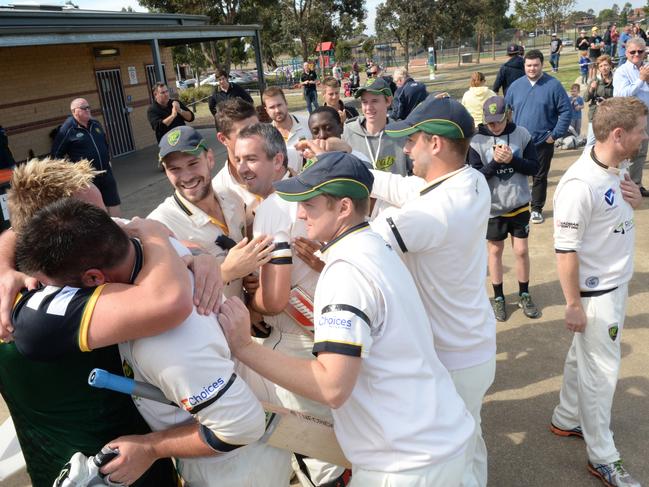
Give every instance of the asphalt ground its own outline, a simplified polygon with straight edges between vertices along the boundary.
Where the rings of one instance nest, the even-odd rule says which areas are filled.
[[[553,408],[558,400],[564,361],[573,335],[565,329],[563,319],[564,302],[557,277],[552,240],[552,195],[560,177],[568,166],[580,155],[580,151],[556,151],[549,177],[549,191],[544,224],[532,225],[529,243],[531,260],[531,294],[544,313],[538,320],[528,320],[516,306],[517,286],[511,250],[507,249],[504,256],[505,272],[504,283],[510,318],[496,327],[498,348],[496,380],[485,398],[483,409],[483,430],[489,453],[489,486],[544,486],[551,485],[581,487],[602,485],[587,473],[585,444],[580,439],[556,437],[547,430]],[[617,446],[628,469],[642,484],[649,485],[649,448],[645,442],[649,435],[649,422],[645,416],[649,410],[649,282],[649,199],[645,199],[635,215],[636,243],[635,274],[630,284],[627,317],[622,334],[622,361],[619,380],[612,413],[612,425]],[[114,169],[120,187],[124,216],[145,215],[172,192],[164,175],[157,167],[155,147],[151,147],[114,161]],[[209,146],[215,148],[216,160],[222,163],[226,158],[211,129],[204,129]],[[5,487],[23,487],[29,485],[27,475],[21,474],[1,483]],[[0,400],[0,422],[9,414]],[[491,291],[488,278],[486,284]]]

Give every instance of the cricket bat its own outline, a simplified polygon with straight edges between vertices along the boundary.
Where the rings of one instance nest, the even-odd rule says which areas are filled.
[[[261,402],[266,414],[266,425],[265,432],[260,440],[272,446],[317,459],[347,468],[351,468],[351,464],[345,457],[336,438],[333,428],[333,424],[326,420],[269,403]],[[160,389],[150,384],[113,374],[101,369],[92,369],[87,382],[94,387],[107,389],[160,402],[178,407],[166,398]]]
[[[313,301],[309,294],[298,286],[295,286],[290,290],[288,303],[284,310],[296,323],[300,325],[305,333],[313,337],[314,333],[314,312],[313,314],[314,308]]]

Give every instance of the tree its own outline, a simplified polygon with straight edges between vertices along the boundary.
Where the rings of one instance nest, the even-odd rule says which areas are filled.
[[[336,61],[343,63],[351,60],[352,56],[352,50],[350,45],[347,41],[343,40],[339,40],[336,45],[335,52],[335,57]]]
[[[402,46],[404,53],[406,67],[409,62],[411,44],[415,41],[421,41],[422,31],[422,25],[427,18],[426,11],[431,3],[429,0],[386,0],[377,6],[375,28],[378,36],[387,41],[394,39]]]
[[[375,45],[375,40],[371,37],[364,41],[361,48],[365,54],[367,58],[372,58]]]
[[[200,78],[201,73],[205,71],[208,67],[208,63],[199,46],[191,46],[188,45],[184,46],[177,46],[172,48],[173,64],[185,64],[189,65],[197,80]]]
[[[521,0],[516,2],[515,7],[515,13],[518,27],[527,30],[532,30],[539,25],[549,28],[556,31],[570,13],[575,4],[575,0]]]

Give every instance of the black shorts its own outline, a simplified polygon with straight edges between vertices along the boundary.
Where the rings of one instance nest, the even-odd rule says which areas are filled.
[[[112,207],[120,205],[121,201],[118,193],[117,184],[111,169],[109,168],[105,173],[95,176],[93,182],[97,187],[101,193],[104,204],[108,207]]]
[[[526,210],[514,216],[510,217],[501,216],[489,219],[487,231],[487,240],[492,241],[501,241],[506,239],[510,233],[515,238],[528,238],[529,232],[530,211]]]

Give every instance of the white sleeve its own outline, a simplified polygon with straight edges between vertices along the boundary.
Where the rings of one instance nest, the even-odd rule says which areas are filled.
[[[557,251],[578,251],[581,247],[584,231],[590,220],[593,205],[591,193],[587,184],[578,180],[570,180],[563,184],[557,191],[554,198],[554,246]]]
[[[321,276],[318,285],[316,308],[314,312],[314,342],[313,353],[328,352],[364,358],[369,354],[374,340],[382,331],[384,301],[380,293],[355,266],[347,262],[337,261],[327,267]]]
[[[206,442],[217,451],[225,452],[258,440],[264,434],[265,416],[261,405],[243,380],[234,373],[234,363],[230,358],[225,338],[214,315],[201,317],[194,311],[187,321],[177,328],[159,336],[134,341],[133,352],[138,366],[147,380],[161,389],[165,397],[190,413],[201,426],[201,433]]]
[[[272,235],[275,247],[271,255],[270,264],[283,265],[292,264],[291,233],[293,222],[289,213],[277,204],[277,199],[271,195],[268,199],[264,200],[256,210],[253,226],[253,233],[254,237],[262,235]]]
[[[416,176],[410,176],[406,177],[388,172],[377,170],[371,170],[374,177],[374,181],[371,196],[378,199],[383,200],[397,207],[401,207],[408,201],[418,196],[420,191],[426,184],[425,180]]]
[[[381,235],[385,241],[389,243],[398,254],[402,255],[408,252],[421,252],[430,250],[438,246],[445,238],[448,227],[444,211],[434,212],[434,208],[420,209],[415,205],[411,204],[401,208],[388,208],[382,212],[370,223],[373,230]],[[428,202],[420,202],[425,204]]]

